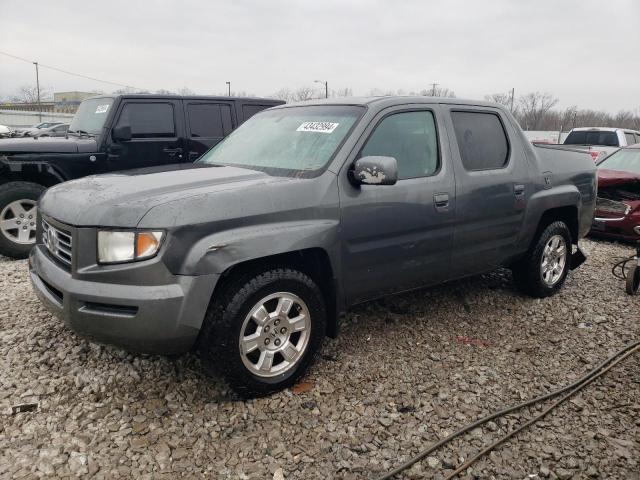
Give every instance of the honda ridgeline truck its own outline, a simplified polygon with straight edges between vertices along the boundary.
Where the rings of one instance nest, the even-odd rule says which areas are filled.
[[[238,125],[259,111],[285,102],[268,99],[228,97],[186,97],[155,95],[117,95],[95,97],[82,101],[65,138],[21,138],[0,140],[0,254],[15,258],[26,258],[35,241],[36,229],[36,202],[45,189],[55,184],[89,175],[136,168],[180,163],[184,166],[191,163],[228,134]]]
[[[245,396],[263,395],[293,384],[308,367],[324,336],[337,336],[340,314],[352,305],[388,295],[508,266],[519,288],[533,297],[547,297],[561,288],[568,273],[585,259],[576,244],[590,229],[596,198],[595,166],[589,153],[530,144],[507,109],[495,104],[417,97],[383,97],[321,101],[277,107],[258,113],[188,168],[130,171],[84,178],[50,188],[40,200],[37,243],[30,255],[30,278],[40,301],[81,335],[137,351],[176,354],[198,347],[204,362],[220,371],[234,390]]]

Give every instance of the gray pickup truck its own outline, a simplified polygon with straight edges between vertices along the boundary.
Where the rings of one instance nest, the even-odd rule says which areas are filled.
[[[324,101],[277,107],[258,113],[187,169],[169,166],[87,177],[50,188],[40,200],[37,242],[30,255],[30,277],[37,294],[47,307],[81,335],[138,351],[176,354],[198,347],[204,362],[218,370],[236,392],[244,396],[264,395],[292,384],[304,373],[325,336],[337,336],[340,315],[353,304],[508,266],[519,289],[537,298],[551,295],[561,287],[569,271],[585,260],[576,244],[590,229],[596,197],[595,165],[588,153],[530,145],[508,110],[492,103],[418,97],[383,97]]]

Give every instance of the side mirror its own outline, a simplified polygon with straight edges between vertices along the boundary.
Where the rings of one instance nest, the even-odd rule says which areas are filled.
[[[113,128],[112,133],[112,137],[114,141],[127,141],[131,140],[132,136],[131,127],[128,125],[120,125],[122,126],[117,126]]]
[[[392,185],[397,182],[398,176],[397,162],[395,158],[383,156],[367,156],[359,159],[355,162],[352,168],[349,172],[349,177],[353,184],[358,185]]]

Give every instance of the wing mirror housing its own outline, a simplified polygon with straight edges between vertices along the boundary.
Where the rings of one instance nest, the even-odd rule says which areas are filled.
[[[120,125],[122,126],[117,126],[113,128],[112,133],[112,137],[114,141],[120,142],[127,141],[131,140],[132,136],[131,127],[128,125]]]
[[[349,179],[355,185],[394,185],[398,179],[398,171],[396,158],[384,156],[366,156],[355,161],[352,168],[349,172]]]

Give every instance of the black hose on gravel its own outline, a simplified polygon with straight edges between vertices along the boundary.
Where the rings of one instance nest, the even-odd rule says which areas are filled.
[[[569,398],[597,379],[624,359],[640,350],[640,340],[631,343],[608,358],[576,381],[566,386],[514,406],[506,408],[482,418],[471,424],[462,428],[433,445],[391,471],[377,478],[377,480],[387,480],[406,470],[433,452],[460,436],[487,422],[518,410],[563,394],[565,395],[546,409],[542,413],[515,430],[500,438],[459,467],[445,479],[450,480],[468,468],[480,458],[504,442],[541,419]]]

